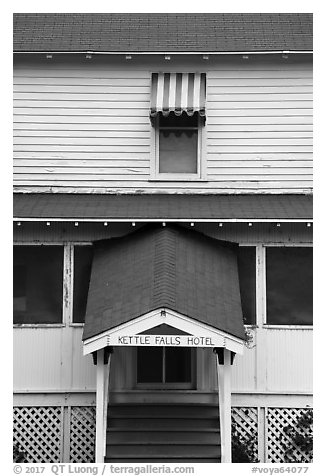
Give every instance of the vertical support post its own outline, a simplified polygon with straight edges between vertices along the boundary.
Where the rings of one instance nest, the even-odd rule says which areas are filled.
[[[258,407],[258,459],[261,463],[266,462],[266,435],[265,420],[266,408],[264,407]]]
[[[97,350],[96,384],[96,452],[95,463],[104,463],[104,447],[103,443],[104,433],[104,408],[105,386],[105,374],[104,353],[104,349]]]
[[[63,407],[63,440],[62,457],[61,462],[68,463],[70,462],[70,443],[71,437],[70,433],[71,421],[71,407],[69,404],[67,407]]]
[[[232,463],[231,433],[231,351],[222,348],[223,353],[217,354],[216,359],[218,378],[219,405],[220,419],[221,449],[221,463]]]
[[[105,373],[105,377],[104,398],[104,403],[103,424],[103,457],[105,456],[106,452],[106,445],[107,423],[107,414],[109,402],[109,388],[110,370],[111,364],[112,348],[108,349],[108,358],[107,367]]]
[[[266,336],[266,330],[263,328],[266,321],[266,248],[262,245],[258,245],[256,249],[256,308],[257,320],[255,356],[256,362],[256,390],[263,393],[267,387],[266,377],[267,359],[265,338]]]

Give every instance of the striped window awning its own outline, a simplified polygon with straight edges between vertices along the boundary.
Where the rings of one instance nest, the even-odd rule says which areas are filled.
[[[191,117],[197,111],[201,117],[205,116],[206,79],[205,73],[152,73],[152,80],[151,103],[150,116],[155,117],[159,112],[165,116],[169,115],[171,112],[178,116],[185,112]]]

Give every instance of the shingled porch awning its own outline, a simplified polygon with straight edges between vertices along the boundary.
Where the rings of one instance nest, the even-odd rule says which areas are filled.
[[[225,343],[227,339],[242,346],[245,337],[241,304],[237,263],[237,245],[210,238],[197,232],[184,229],[174,225],[163,227],[154,224],[146,226],[132,234],[116,239],[102,240],[95,245],[83,338],[85,352],[85,344],[90,343],[88,353],[112,344],[110,337],[114,330],[158,310],[164,310],[164,319],[170,311],[174,317],[169,320],[155,321],[155,325],[166,324],[185,331],[179,324],[184,318],[189,320],[192,335],[200,334],[204,329],[222,337],[221,346],[228,347]],[[138,333],[151,328],[152,319],[142,319],[142,327]],[[93,344],[98,340],[99,345]]]
[[[313,212],[313,195],[297,194],[240,194],[236,195],[218,194],[113,194],[33,193],[13,193],[14,221],[74,221],[99,222],[138,221],[142,222],[161,221],[173,221],[178,222],[187,221],[264,222],[283,221],[302,222],[312,220]]]

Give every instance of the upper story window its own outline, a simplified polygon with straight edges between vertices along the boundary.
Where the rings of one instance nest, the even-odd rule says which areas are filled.
[[[154,159],[152,165],[152,176],[161,179],[173,179],[171,180],[201,178],[203,170],[202,136],[205,114],[205,74],[199,73],[153,73],[152,77],[151,116],[154,129]]]

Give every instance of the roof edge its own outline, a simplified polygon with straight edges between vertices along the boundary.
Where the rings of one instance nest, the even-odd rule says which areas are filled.
[[[135,51],[131,50],[125,51],[93,51],[89,50],[71,51],[57,51],[46,49],[48,50],[30,51],[31,50],[26,51],[22,50],[18,51],[14,50],[13,53],[16,54],[80,54],[107,55],[145,55],[203,55],[201,54],[210,55],[252,55],[297,54],[313,54],[313,50],[274,50],[270,51],[264,50],[226,51],[208,51],[204,50],[188,51],[176,51],[172,50],[160,51]]]

